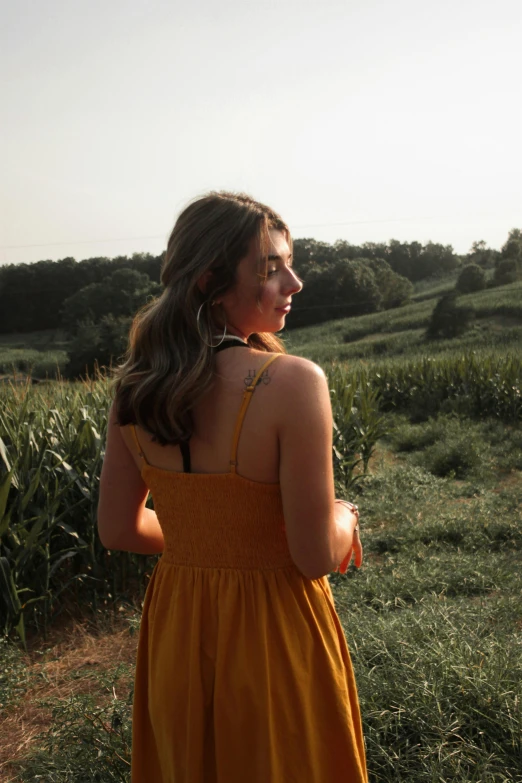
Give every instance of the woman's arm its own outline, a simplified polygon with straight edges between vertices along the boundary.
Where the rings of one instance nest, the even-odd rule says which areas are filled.
[[[106,449],[100,480],[100,488],[97,519],[99,536],[102,543],[107,549],[115,549],[144,554],[157,554],[162,552],[164,547],[163,535],[155,512],[145,507],[148,491],[133,457],[123,439],[115,414],[115,407],[113,403],[109,415]]]
[[[320,367],[301,357],[285,357],[278,376],[281,387],[281,402],[279,406],[280,480],[287,538],[293,560],[304,575],[311,579],[319,578],[335,570],[355,550],[357,566],[363,560],[358,535],[354,530],[357,518],[346,506],[335,502],[332,455],[333,421],[328,384],[324,373]]]

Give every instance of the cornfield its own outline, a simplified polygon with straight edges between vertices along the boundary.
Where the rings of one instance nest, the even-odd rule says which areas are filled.
[[[7,633],[14,628],[25,645],[27,625],[45,633],[52,618],[61,609],[66,598],[96,610],[125,598],[142,596],[156,558],[105,550],[98,539],[96,525],[99,479],[104,452],[108,411],[111,399],[108,381],[102,379],[84,384],[57,383],[45,385],[0,388],[0,627]],[[379,365],[350,372],[338,364],[327,368],[334,420],[333,458],[336,493],[343,495],[366,474],[376,443],[386,433],[385,411],[400,409],[426,417],[441,410],[455,409],[460,415],[498,418],[514,424],[522,419],[522,359],[517,356],[479,358],[471,354],[461,357]]]
[[[43,391],[28,386],[4,388],[0,393],[0,623],[5,632],[14,627],[24,645],[27,620],[45,633],[51,616],[60,605],[60,598],[71,595],[96,609],[97,602],[125,592],[133,581],[142,582],[147,568],[146,558],[121,552],[109,552],[101,546],[96,531],[96,514],[99,478],[103,459],[107,416],[110,399],[107,383],[99,381],[82,386],[60,383],[47,386]]]
[[[27,624],[45,633],[53,615],[60,610],[65,598],[95,609],[128,596],[141,597],[156,559],[129,553],[105,550],[98,539],[96,525],[99,480],[104,454],[108,410],[111,402],[109,383],[101,379],[84,384],[57,383],[36,387],[29,386],[0,388],[0,626],[6,633],[14,628],[25,645]],[[383,431],[377,395],[368,385],[350,381],[338,370],[331,373],[332,401],[335,419],[333,456],[337,490],[343,494],[367,468],[372,451]]]
[[[411,414],[426,418],[441,411],[446,412],[454,411],[460,415],[471,417],[489,417],[498,419],[506,423],[514,424],[522,420],[522,354],[487,355],[471,352],[465,355],[449,357],[425,358],[419,361],[404,361],[392,364],[374,364],[368,374],[368,382],[379,393],[383,410],[406,410]]]

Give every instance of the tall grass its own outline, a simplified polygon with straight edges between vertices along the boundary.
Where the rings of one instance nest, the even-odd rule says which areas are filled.
[[[0,374],[30,373],[33,377],[37,378],[56,377],[57,373],[62,372],[67,362],[67,353],[63,350],[47,350],[43,351],[24,348],[4,348],[0,348]]]
[[[56,384],[41,388],[11,388],[0,391],[0,536],[1,624],[6,629],[14,626],[24,641],[26,618],[46,628],[61,593],[79,585],[95,607],[99,600],[114,599],[132,584],[140,591],[152,567],[150,559],[122,552],[108,552],[100,545],[96,532],[96,513],[100,470],[104,453],[107,413],[110,401],[107,381],[81,385]],[[345,493],[366,474],[375,445],[387,430],[381,411],[406,411],[420,421],[441,412],[477,417],[492,417],[511,424],[522,420],[522,356],[487,357],[471,355],[397,363],[387,362],[349,372],[337,363],[327,368],[334,416],[333,462],[337,492]]]
[[[415,301],[403,307],[353,318],[341,319],[314,326],[288,331],[285,335],[291,352],[300,353],[302,349],[305,356],[320,356],[320,352],[326,345],[331,351],[335,345],[337,349],[344,343],[353,343],[366,337],[384,334],[392,334],[414,330],[425,330],[436,303],[436,299],[431,297],[427,300]],[[485,290],[459,297],[459,303],[474,307],[477,321],[493,317],[511,319],[522,323],[522,281],[505,286]]]
[[[506,422],[519,422],[522,418],[522,355],[512,354],[501,356],[468,354],[450,359],[446,357],[377,364],[368,371],[368,381],[380,393],[383,410],[408,410],[411,415],[426,418],[440,411],[445,412],[454,411],[470,417],[494,417]]]
[[[100,602],[113,601],[133,588],[140,596],[155,559],[122,552],[107,551],[100,544],[96,529],[99,478],[104,454],[108,410],[110,401],[108,381],[100,381],[84,384],[58,383],[41,387],[0,388],[0,626],[7,630],[14,627],[25,644],[26,622],[45,630],[64,595],[81,593],[83,602],[95,608]],[[336,485],[340,493],[346,493],[368,469],[368,464],[377,440],[384,432],[382,417],[379,412],[378,394],[366,383],[334,369],[329,373],[335,424],[333,459]]]
[[[514,474],[503,484],[496,475],[487,489],[472,482],[437,477],[416,463],[416,450],[393,453],[380,447],[374,458],[374,470],[358,487],[365,560],[362,569],[329,576],[335,600],[349,645],[356,674],[371,783],[522,783],[522,606],[520,602],[522,539],[519,511],[520,482]],[[29,758],[19,762],[20,781],[32,781],[37,777],[57,783],[129,780],[132,691],[122,685],[120,661],[114,660],[112,671],[99,675],[98,700],[86,695],[48,700],[53,716]],[[406,425],[406,417],[387,417],[395,426],[397,447],[408,439],[422,453],[422,445],[451,432],[450,417],[420,425]],[[487,437],[492,426],[500,449],[501,441],[517,446],[517,432],[496,422],[473,424],[475,438]],[[25,686],[23,669],[10,660],[9,671],[19,671],[21,691]],[[487,464],[490,475],[496,472],[497,464]],[[12,701],[20,697],[20,692],[7,694]],[[83,668],[70,677],[86,676]],[[398,438],[398,419],[404,422]]]
[[[146,559],[123,552],[107,552],[101,545],[96,534],[96,512],[100,471],[103,458],[109,397],[106,383],[100,382],[83,385],[56,384],[40,390],[29,386],[0,389],[0,622],[5,631],[14,626],[24,644],[27,620],[44,631],[67,591],[77,596],[81,585],[82,595],[96,607],[98,601],[126,590],[131,579],[142,581]]]

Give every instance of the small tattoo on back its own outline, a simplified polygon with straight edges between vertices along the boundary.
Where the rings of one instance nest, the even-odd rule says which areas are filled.
[[[258,380],[256,385],[262,383],[265,385],[269,384],[272,381],[268,374],[268,368],[262,372],[262,373]],[[251,386],[256,376],[256,370],[249,370],[247,376],[244,380],[245,386]]]

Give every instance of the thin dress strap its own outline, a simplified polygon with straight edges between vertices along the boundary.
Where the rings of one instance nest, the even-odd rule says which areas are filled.
[[[275,354],[266,361],[258,371],[250,385],[245,390],[241,406],[236,423],[233,439],[231,452],[230,463],[231,473],[237,473],[237,450],[239,438],[244,417],[257,384],[263,373],[274,360],[278,358],[281,354]]]
[[[183,459],[183,468],[184,472],[191,473],[191,459],[188,441],[183,441],[179,443]],[[134,424],[129,424],[137,452],[137,453],[143,464],[150,464],[146,458],[138,439],[136,429]]]
[[[136,429],[134,424],[129,424],[130,428],[137,451],[137,453],[143,464],[149,464],[149,463],[145,456],[143,452],[137,436]]]

